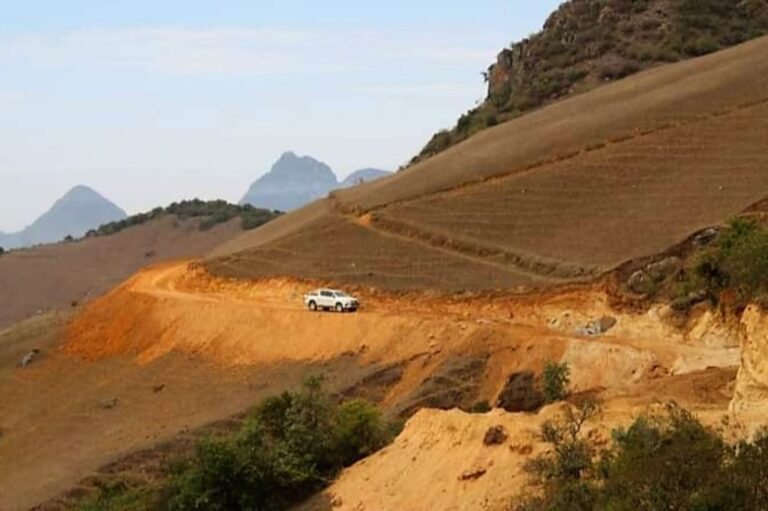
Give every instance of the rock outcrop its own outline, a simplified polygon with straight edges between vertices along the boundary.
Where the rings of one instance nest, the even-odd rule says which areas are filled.
[[[752,435],[768,425],[768,315],[757,306],[751,305],[745,310],[741,319],[741,361],[733,397],[730,407],[731,415],[747,434]]]
[[[716,0],[707,2],[684,0],[571,0],[564,3],[548,18],[541,31],[499,52],[496,62],[487,70],[488,94],[484,103],[462,115],[453,129],[436,134],[413,161],[419,161],[430,157],[480,131],[511,119],[553,101],[585,91],[654,66],[711,53],[768,33],[768,3],[764,0]]]

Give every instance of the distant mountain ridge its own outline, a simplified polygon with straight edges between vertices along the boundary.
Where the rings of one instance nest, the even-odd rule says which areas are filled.
[[[325,196],[334,189],[352,186],[361,182],[379,178],[390,174],[390,172],[378,169],[368,168],[355,171],[346,179],[340,183],[334,171],[326,164],[309,156],[299,156],[290,151],[283,154],[267,173],[253,183],[241,201],[241,204],[250,204],[256,207],[282,211],[290,211]]]
[[[0,233],[0,246],[7,250],[26,247],[40,244],[58,242],[69,236],[76,238],[84,235],[88,231],[107,223],[121,220],[127,217],[126,212],[94,190],[86,186],[79,185],[68,191],[63,197],[56,201],[50,209],[24,230],[14,233]]]

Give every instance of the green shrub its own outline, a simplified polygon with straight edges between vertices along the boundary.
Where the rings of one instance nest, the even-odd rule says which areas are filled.
[[[693,415],[674,404],[668,405],[664,414],[640,417],[628,428],[614,431],[612,443],[600,453],[583,432],[583,425],[597,415],[598,408],[589,402],[587,406],[567,407],[560,421],[545,423],[542,428],[542,439],[551,446],[550,450],[526,466],[540,490],[539,494],[526,499],[518,508],[525,511],[554,510],[608,510],[625,511],[688,510],[746,510],[768,509],[768,436],[764,432],[754,441],[729,446],[718,432],[701,424]]]
[[[493,409],[490,404],[487,400],[483,400],[476,403],[470,407],[469,412],[475,414],[484,414],[489,412]]]
[[[686,289],[702,290],[716,302],[722,293],[729,291],[735,295],[736,301],[733,305],[739,308],[751,300],[759,299],[768,293],[768,231],[753,219],[737,218],[730,222],[728,228],[721,233],[713,246],[695,256],[692,269],[687,275]]]
[[[601,489],[601,500],[608,508],[625,509],[629,505],[639,505],[641,509],[697,509],[706,500],[700,495],[703,490],[719,483],[726,454],[726,445],[716,432],[705,427],[686,411],[674,405],[668,407],[667,415],[660,419],[639,418],[627,430],[619,430],[614,433],[614,448],[602,456],[599,468],[604,484]],[[705,506],[699,509],[711,509]]]
[[[98,487],[97,492],[93,495],[88,497],[77,505],[77,511],[148,511],[154,509],[157,504],[155,496],[151,490],[147,488],[140,488],[132,487],[124,482],[118,482],[110,484],[103,484]]]
[[[202,231],[208,230],[218,225],[239,217],[241,218],[241,226],[243,230],[250,230],[262,225],[282,214],[281,212],[255,208],[250,205],[235,205],[222,200],[208,201],[194,199],[186,201],[175,202],[165,208],[156,208],[149,212],[137,214],[122,220],[105,224],[87,233],[86,237],[111,235],[133,226],[140,225],[164,216],[173,215],[183,220],[191,218],[202,218],[199,227]]]
[[[721,49],[720,44],[710,36],[701,36],[685,43],[682,49],[684,53],[690,56],[700,56],[715,52]]]
[[[363,400],[356,399],[342,403],[337,410],[337,426],[336,449],[339,455],[342,465],[347,466],[364,457],[368,456],[382,447],[389,441],[388,432],[380,410],[375,406]]]
[[[582,431],[587,422],[596,417],[600,410],[599,402],[593,399],[586,399],[579,402],[576,407],[565,405],[563,416],[557,421],[548,421],[543,424],[541,430],[541,439],[551,446],[551,453],[534,459],[526,465],[526,470],[534,476],[536,480],[543,488],[543,495],[528,499],[520,508],[533,511],[541,509],[563,511],[593,509],[596,499],[597,490],[593,481],[595,447],[582,437]]]
[[[378,450],[391,440],[391,430],[376,407],[362,400],[334,403],[322,389],[322,379],[310,378],[299,392],[287,393],[268,399],[259,406],[238,435],[228,438],[201,442],[194,457],[176,469],[168,486],[168,509],[174,511],[191,510],[231,511],[244,510],[282,510],[318,491],[337,475],[341,469]]]
[[[568,396],[569,392],[568,388],[570,381],[570,370],[567,363],[559,364],[549,360],[545,365],[541,377],[541,390],[546,403],[551,403],[559,401]]]

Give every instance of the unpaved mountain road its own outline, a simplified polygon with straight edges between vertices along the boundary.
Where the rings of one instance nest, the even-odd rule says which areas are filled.
[[[677,374],[711,367],[738,366],[738,350],[732,338],[708,343],[698,342],[688,330],[666,325],[659,308],[640,314],[611,310],[606,294],[597,286],[573,287],[565,291],[538,295],[498,297],[445,297],[421,294],[386,295],[360,289],[363,309],[355,314],[311,313],[303,306],[302,295],[314,285],[283,279],[260,281],[226,280],[212,277],[188,260],[151,267],[139,273],[111,293],[91,305],[71,323],[66,351],[93,360],[118,355],[133,355],[144,364],[173,351],[199,355],[221,363],[234,364],[328,360],[349,353],[357,353],[365,363],[391,364],[435,351],[461,353],[472,333],[486,328],[502,338],[564,344],[564,353],[576,356],[592,351],[636,353]],[[579,328],[600,317],[614,317],[617,326],[602,335],[592,337],[578,334]],[[705,317],[688,327],[697,337],[713,336],[711,318]]]
[[[738,351],[726,337],[722,343],[698,341],[717,331],[703,317],[686,330],[673,327],[661,320],[657,309],[644,314],[613,310],[606,294],[597,284],[526,296],[448,296],[423,293],[387,294],[366,288],[350,289],[361,297],[364,309],[355,314],[311,313],[303,307],[302,293],[321,284],[282,279],[243,281],[213,278],[192,261],[178,261],[147,268],[70,318],[12,329],[0,335],[0,405],[0,510],[23,510],[66,491],[103,466],[140,449],[151,448],[184,432],[242,412],[264,397],[297,384],[306,373],[328,373],[335,388],[351,388],[378,368],[401,367],[400,376],[381,391],[382,406],[402,411],[444,368],[464,359],[481,359],[485,365],[474,383],[471,399],[493,401],[512,371],[539,371],[547,359],[569,362],[574,390],[601,388],[614,398],[648,400],[665,392],[658,382],[711,367],[737,367]],[[589,337],[575,334],[580,326],[603,316],[615,317],[617,325],[603,336]],[[18,352],[42,346],[43,358],[25,371],[13,367]],[[700,400],[696,390],[682,385],[673,397],[685,403]],[[152,388],[163,383],[166,387],[156,394]]]

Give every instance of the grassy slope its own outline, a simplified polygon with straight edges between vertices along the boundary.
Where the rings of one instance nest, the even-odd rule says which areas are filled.
[[[540,32],[513,45],[499,54],[497,62],[489,68],[487,75],[489,87],[485,103],[461,116],[454,128],[436,134],[413,161],[422,161],[450,147],[476,133],[557,100],[590,90],[604,84],[668,62],[675,62],[715,52],[768,33],[768,4],[762,0],[735,1],[731,0],[570,0],[554,12]]]
[[[702,226],[728,218],[766,195],[768,152],[760,138],[764,134],[768,40],[764,38],[719,53],[658,68],[557,103],[481,133],[440,154],[391,177],[334,194],[218,248],[208,266],[217,272],[236,276],[285,275],[370,284],[389,288],[490,289],[527,285],[542,277],[561,281],[609,268],[626,260],[658,251],[683,239]],[[435,254],[461,258],[442,267],[432,261]],[[507,281],[510,272],[524,277]],[[451,268],[456,265],[466,269],[460,273]]]

